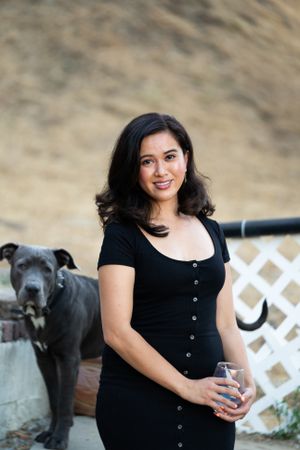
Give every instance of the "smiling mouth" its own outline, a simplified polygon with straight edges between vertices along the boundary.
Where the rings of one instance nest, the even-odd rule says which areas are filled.
[[[172,182],[172,180],[167,180],[169,181],[159,182],[155,182],[154,184],[156,188],[161,189],[165,189],[169,188]]]

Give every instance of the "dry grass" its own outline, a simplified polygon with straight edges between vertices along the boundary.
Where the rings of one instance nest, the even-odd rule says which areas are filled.
[[[71,3],[64,1],[2,0],[0,7],[1,28],[0,33],[1,71],[0,96],[1,102],[0,183],[1,195],[0,242],[14,241],[66,247],[85,272],[93,275],[101,239],[93,199],[95,193],[103,185],[110,151],[120,130],[134,115],[151,110],[171,112],[186,125],[194,141],[200,170],[210,176],[212,193],[217,206],[217,218],[221,220],[248,218],[279,217],[299,215],[299,188],[300,166],[299,146],[300,38],[300,12],[297,1],[248,2],[246,10],[239,0],[174,2],[170,0],[156,0],[147,3],[134,0],[128,2],[116,1],[76,0]]]

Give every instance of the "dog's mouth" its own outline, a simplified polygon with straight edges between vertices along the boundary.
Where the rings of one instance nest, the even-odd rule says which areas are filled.
[[[40,315],[39,313],[38,315],[38,310],[33,302],[27,302],[23,307],[23,311],[26,316],[36,317]]]
[[[48,306],[44,306],[43,308],[36,307],[38,306],[34,303],[35,302],[29,301],[23,306],[23,311],[24,315],[31,317],[38,317],[47,316],[50,312],[50,310]]]

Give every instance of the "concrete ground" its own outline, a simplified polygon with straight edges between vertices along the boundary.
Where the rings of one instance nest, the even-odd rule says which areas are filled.
[[[71,429],[68,450],[105,450],[103,445],[100,439],[94,418],[83,416],[76,416],[74,419],[74,425]],[[31,450],[44,450],[43,444],[39,443],[35,443],[31,448]]]
[[[71,430],[68,450],[105,450],[103,445],[99,437],[95,422],[95,419],[83,416],[75,416],[75,423]],[[295,450],[295,445],[286,442],[281,442],[274,440],[270,440],[263,442],[255,440],[248,436],[238,436],[236,443],[235,450]],[[31,448],[31,450],[40,450],[44,449],[42,444],[35,443]],[[203,449],[199,448],[198,450],[210,450],[208,449]],[[129,449],[119,449],[122,450],[131,450]],[[154,449],[157,450],[164,450],[162,449]]]

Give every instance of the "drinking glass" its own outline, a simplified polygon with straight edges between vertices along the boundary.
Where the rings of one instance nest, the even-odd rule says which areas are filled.
[[[214,377],[220,377],[229,379],[237,381],[240,385],[239,389],[231,386],[225,386],[233,390],[237,390],[241,393],[245,392],[244,391],[244,369],[234,363],[228,362],[218,362],[216,368],[214,372]],[[228,394],[219,394],[237,404],[238,406],[241,404],[241,400],[239,398],[232,396]]]

